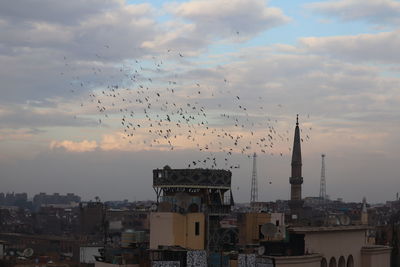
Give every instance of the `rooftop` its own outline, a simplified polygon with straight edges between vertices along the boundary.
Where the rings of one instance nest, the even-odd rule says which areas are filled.
[[[328,226],[314,227],[310,226],[292,227],[288,228],[289,232],[300,233],[324,232],[347,231],[361,231],[365,230],[370,229],[370,227],[363,225],[350,225],[348,226]]]
[[[166,166],[162,169],[157,169],[153,170],[153,187],[165,187],[208,188],[230,189],[231,185],[231,177],[232,173],[226,170],[204,169],[172,169],[168,166]]]

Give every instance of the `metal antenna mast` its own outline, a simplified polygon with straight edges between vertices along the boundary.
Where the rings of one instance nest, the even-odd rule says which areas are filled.
[[[256,153],[254,153],[253,156],[253,167],[252,174],[251,191],[251,197],[250,202],[253,203],[258,201],[258,193],[257,176],[256,159]]]
[[[321,173],[320,187],[320,191],[319,196],[321,200],[326,200],[326,186],[325,169],[325,154],[322,154],[321,156],[322,160]]]

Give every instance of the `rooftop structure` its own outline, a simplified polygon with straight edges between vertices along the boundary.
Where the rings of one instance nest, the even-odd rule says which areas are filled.
[[[161,169],[157,169],[153,170],[153,187],[157,196],[158,211],[199,212],[199,211],[211,213],[223,213],[228,214],[233,203],[233,198],[231,192],[231,172],[224,170],[196,169],[171,169],[168,165]]]
[[[166,166],[162,169],[157,169],[153,170],[153,188],[197,188],[224,189],[229,190],[231,186],[231,172],[224,170],[198,169],[172,169],[168,166]]]

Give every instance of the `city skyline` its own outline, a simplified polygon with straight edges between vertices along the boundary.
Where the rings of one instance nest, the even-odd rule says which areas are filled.
[[[189,167],[228,169],[232,171],[233,196],[237,202],[249,202],[253,152],[257,153],[258,177],[258,201],[269,201],[289,198],[290,163],[295,123],[298,113],[302,139],[303,173],[303,197],[319,195],[321,167],[320,154],[326,154],[326,194],[334,198],[360,202],[364,196],[372,203],[395,199],[399,184],[398,163],[400,106],[398,57],[400,1],[302,1],[220,0],[176,1],[108,1],[98,0],[63,3],[42,0],[33,4],[16,1],[0,3],[0,58],[3,63],[0,69],[2,97],[0,101],[0,169],[3,192],[27,192],[30,196],[40,192],[76,193],[86,200],[99,196],[103,200],[140,200],[155,199],[152,183],[152,170],[168,165],[174,168],[186,168],[193,160],[199,165]],[[179,109],[191,119],[184,127]],[[152,126],[157,119],[162,119],[163,126]],[[165,139],[159,130],[170,130]],[[127,136],[131,128],[137,128],[131,137]],[[232,135],[222,142],[220,135]],[[136,125],[123,123],[129,119]],[[240,143],[234,145],[229,138]]]

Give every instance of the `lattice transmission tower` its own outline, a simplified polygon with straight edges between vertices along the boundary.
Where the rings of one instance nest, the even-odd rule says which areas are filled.
[[[326,185],[325,168],[325,154],[322,154],[321,156],[322,160],[321,173],[320,187],[320,191],[319,195],[320,199],[325,200],[326,200]]]
[[[251,197],[250,202],[253,203],[258,201],[258,193],[257,176],[256,158],[257,157],[255,152],[253,155],[253,168],[252,173],[251,190]]]

